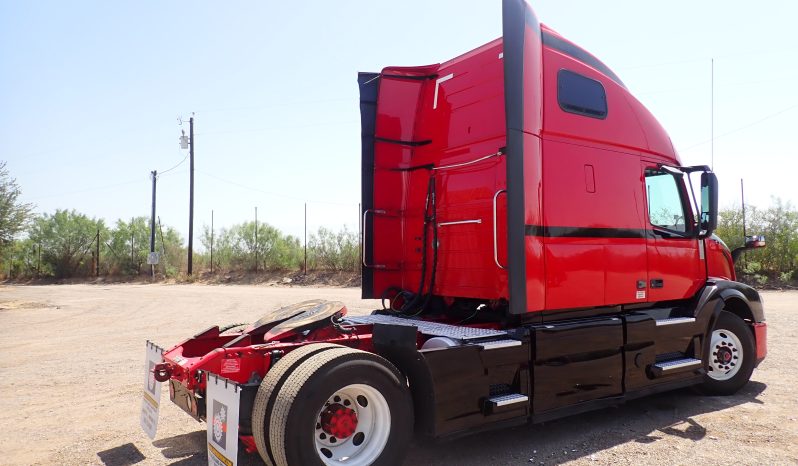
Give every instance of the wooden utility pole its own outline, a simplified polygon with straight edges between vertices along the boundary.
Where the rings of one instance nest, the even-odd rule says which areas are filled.
[[[259,271],[258,270],[258,226],[257,211],[257,207],[255,207],[255,261],[255,272]]]
[[[214,230],[214,212],[212,209],[211,218],[211,228],[210,249],[211,274],[212,272],[212,275],[214,270],[213,257],[213,252]]]
[[[304,268],[303,266],[304,275],[307,275],[307,202],[305,202],[304,207]]]
[[[188,275],[192,275],[193,267],[193,222],[194,200],[194,150],[195,146],[193,116],[189,119],[190,127],[189,141],[190,173],[190,194],[189,217],[188,250],[188,267],[187,271]]]
[[[151,256],[155,251],[155,231],[156,209],[156,191],[157,171],[151,171],[152,179],[152,198],[151,219],[150,250]],[[151,262],[151,274],[152,278],[155,278],[155,264]]]

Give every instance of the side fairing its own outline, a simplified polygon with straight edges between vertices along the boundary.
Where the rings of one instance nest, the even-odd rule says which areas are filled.
[[[541,226],[542,200],[542,169],[540,133],[543,122],[542,79],[542,49],[540,24],[530,6],[524,0],[504,0],[503,7],[504,90],[507,151],[507,247],[509,284],[510,314],[522,314],[545,308],[544,266],[542,239],[535,231],[529,231],[528,226]]]

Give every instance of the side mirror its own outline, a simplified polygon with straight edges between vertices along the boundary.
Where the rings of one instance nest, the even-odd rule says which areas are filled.
[[[713,233],[717,227],[718,205],[718,183],[716,175],[712,172],[703,172],[701,175],[701,203],[700,224],[701,236],[706,237]]]
[[[745,239],[744,246],[734,249],[731,253],[733,262],[736,263],[741,254],[745,251],[750,249],[761,248],[767,247],[766,246],[765,236],[758,236],[746,236]]]
[[[766,247],[765,237],[760,235],[761,236],[745,236],[745,248],[747,249],[762,248]]]

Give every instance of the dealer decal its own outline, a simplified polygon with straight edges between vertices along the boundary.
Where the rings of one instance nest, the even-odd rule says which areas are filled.
[[[154,379],[154,367],[163,361],[163,349],[148,340],[146,346],[145,369],[144,374],[140,420],[140,425],[150,439],[154,439],[157,429],[162,384]]]
[[[236,373],[240,371],[241,365],[239,359],[223,359],[221,366],[221,374],[230,373]]]
[[[206,406],[208,407],[207,428],[208,462],[209,466],[235,466],[237,462],[239,409],[241,389],[236,383],[212,373],[207,373]]]

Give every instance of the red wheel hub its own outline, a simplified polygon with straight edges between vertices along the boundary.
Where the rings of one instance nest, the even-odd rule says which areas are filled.
[[[356,430],[358,422],[357,415],[355,411],[340,404],[336,403],[327,407],[321,414],[321,425],[324,432],[338,439],[345,439],[352,435]]]
[[[730,350],[724,347],[723,346],[718,352],[717,356],[719,361],[723,364],[728,364],[731,362],[732,358],[732,354]]]

